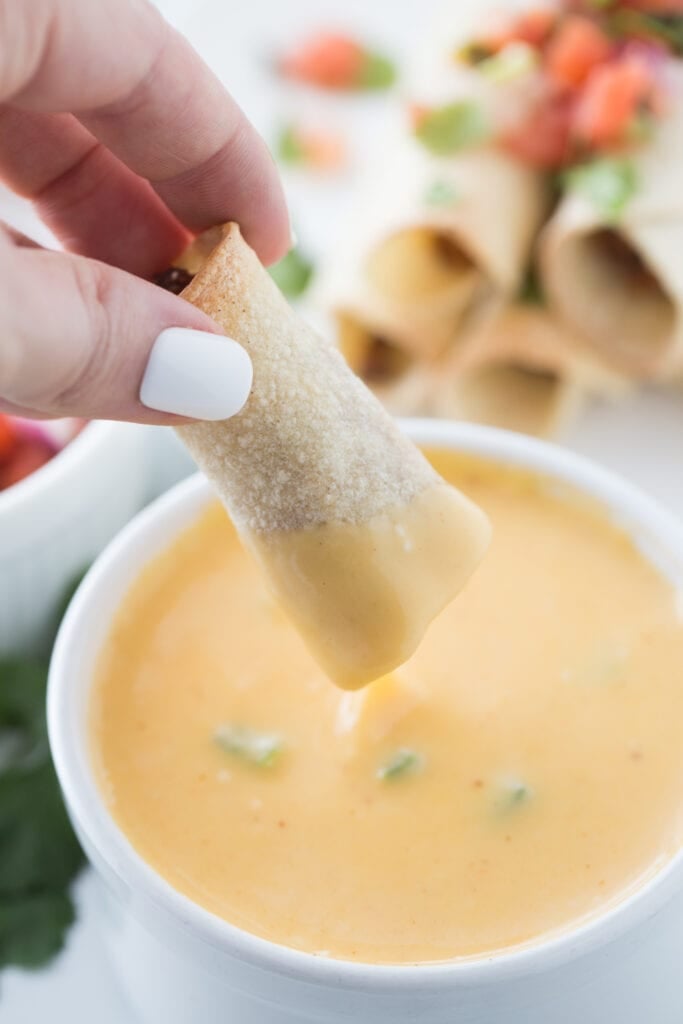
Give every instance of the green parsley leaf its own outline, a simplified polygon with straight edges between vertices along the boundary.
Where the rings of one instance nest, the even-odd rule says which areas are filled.
[[[220,727],[215,734],[215,741],[223,750],[240,758],[256,766],[268,768],[273,766],[280,757],[284,749],[284,744],[282,738],[276,734],[259,732],[241,725],[227,724]]]
[[[432,110],[421,119],[415,130],[416,137],[429,151],[438,155],[449,155],[486,141],[491,133],[485,116],[479,105],[471,101],[463,100]]]
[[[38,968],[51,960],[63,947],[67,931],[73,922],[75,915],[72,902],[66,892],[48,890],[43,893],[8,899],[4,897],[0,900],[0,967],[9,965],[25,968]]]
[[[297,298],[305,292],[311,281],[314,270],[313,264],[303,256],[298,248],[293,248],[277,263],[269,268],[269,273],[284,295],[289,298]]]
[[[457,190],[454,184],[448,181],[442,180],[435,180],[427,189],[424,195],[424,201],[427,205],[436,206],[448,206],[454,203],[458,198]]]
[[[565,188],[582,195],[609,221],[617,221],[637,191],[638,187],[638,177],[635,167],[628,159],[606,157],[575,166],[564,173],[561,180]]]
[[[377,769],[376,778],[382,781],[391,781],[418,773],[424,768],[424,759],[421,754],[407,748],[400,748],[384,763]]]
[[[390,88],[395,84],[397,77],[396,67],[392,60],[380,53],[372,51],[366,51],[363,62],[356,84],[356,88],[372,91],[380,91]]]

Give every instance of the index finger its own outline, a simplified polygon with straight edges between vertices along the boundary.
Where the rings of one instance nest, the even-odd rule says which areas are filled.
[[[290,242],[289,221],[277,171],[264,143],[224,87],[182,36],[173,30],[146,0],[99,0],[95,5],[72,0],[32,0],[32,4],[18,4],[13,0],[0,0],[0,99],[30,110],[75,112],[86,127],[136,173],[148,180],[178,219],[194,232],[232,218],[241,224],[245,236],[265,263],[283,256]]]

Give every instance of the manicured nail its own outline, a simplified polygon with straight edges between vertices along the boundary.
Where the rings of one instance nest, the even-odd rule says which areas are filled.
[[[228,337],[191,329],[172,327],[164,330],[159,334],[152,348],[140,389],[140,400],[147,408],[202,420],[220,420],[229,418],[239,412],[247,401],[252,385],[253,371],[250,357],[243,347]]]

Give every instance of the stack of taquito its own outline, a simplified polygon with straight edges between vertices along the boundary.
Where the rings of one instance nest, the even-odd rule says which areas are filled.
[[[673,378],[683,369],[683,94],[675,61],[670,62],[668,87],[671,103],[649,138],[629,152],[637,190],[619,218],[612,217],[579,191],[558,190],[559,175],[521,160],[489,138],[447,154],[425,146],[413,128],[384,143],[382,156],[358,197],[352,224],[323,274],[318,296],[334,317],[339,345],[350,364],[374,389],[390,410],[398,414],[441,415],[495,424],[538,435],[554,434],[573,417],[588,394],[620,395],[642,380]],[[473,100],[488,120],[505,120],[508,89],[457,63],[452,57],[469,36],[474,7],[463,4],[415,66],[408,87],[414,110]]]

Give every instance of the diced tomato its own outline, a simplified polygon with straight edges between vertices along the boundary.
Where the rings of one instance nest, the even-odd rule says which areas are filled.
[[[279,69],[284,76],[328,89],[349,89],[354,87],[361,77],[365,59],[365,50],[355,39],[342,34],[330,33],[320,33],[311,37],[280,60]]]
[[[596,23],[585,17],[571,15],[564,20],[550,41],[545,55],[545,69],[551,80],[563,87],[574,89],[580,88],[595,68],[610,59],[614,53],[611,41]]]
[[[658,109],[661,98],[652,70],[643,60],[633,57],[627,57],[621,60],[599,67],[591,74],[577,106],[574,128],[575,137],[593,149],[608,149],[625,141],[637,116],[644,109]]]
[[[343,137],[337,135],[310,132],[302,134],[302,142],[306,163],[313,168],[323,170],[336,170],[344,165],[346,157],[346,149]]]
[[[483,49],[493,54],[497,53],[510,43],[523,42],[536,48],[541,48],[554,28],[557,18],[557,13],[548,9],[538,9],[521,14],[507,22],[499,29],[493,30],[488,33],[478,42]]]
[[[16,444],[16,432],[9,417],[0,414],[0,462],[3,462],[10,455]]]
[[[524,162],[533,166],[550,169],[562,167],[570,161],[572,154],[572,129],[574,104],[569,96],[549,95],[534,107],[523,122],[502,136],[501,143],[506,150]]]
[[[539,47],[546,41],[556,24],[557,16],[555,12],[548,9],[538,9],[521,15],[515,22],[515,39],[527,43],[532,46]]]
[[[28,476],[49,461],[54,453],[47,447],[32,439],[28,440],[22,439],[17,445],[13,453],[0,467],[0,491],[18,482]]]
[[[408,116],[410,125],[413,131],[417,130],[431,112],[431,108],[423,104],[411,103],[408,107]]]

